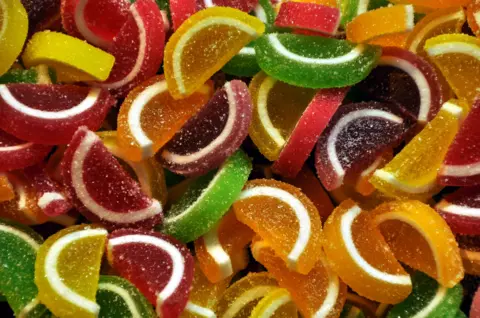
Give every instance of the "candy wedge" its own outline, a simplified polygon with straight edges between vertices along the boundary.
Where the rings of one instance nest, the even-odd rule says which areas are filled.
[[[472,0],[393,0],[390,2],[397,3],[407,3],[422,7],[430,8],[435,9],[445,8],[458,6],[467,5]]]
[[[22,141],[2,130],[0,130],[0,170],[4,171],[8,171],[20,169],[33,165],[45,159],[51,150],[51,146],[35,144],[31,142]]]
[[[291,297],[289,292],[285,289],[278,288],[271,291],[267,294],[262,299],[254,308],[251,313],[250,318],[284,317],[290,317],[295,318],[298,316],[296,307]]]

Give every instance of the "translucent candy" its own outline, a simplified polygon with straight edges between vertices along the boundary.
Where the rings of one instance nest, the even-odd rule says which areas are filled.
[[[180,27],[182,23],[186,20],[192,15],[197,12],[197,0],[170,0],[169,3],[172,19],[173,25],[173,29],[176,30]]]
[[[0,202],[4,202],[6,201],[13,200],[15,197],[15,193],[13,189],[13,186],[8,179],[7,175],[5,174],[0,174]]]
[[[256,56],[254,47],[255,40],[244,47],[223,66],[222,71],[227,74],[242,77],[252,77],[261,71],[256,60]],[[270,1],[266,0],[264,1]]]
[[[321,3],[325,2],[327,6],[330,1],[330,6],[338,6],[341,10],[342,15],[341,24],[342,26],[346,26],[349,22],[357,16],[364,13],[381,7],[388,6],[389,2],[385,0],[375,0],[359,1],[345,0],[333,1],[333,3],[329,0],[320,0]],[[313,1],[319,1],[315,0]]]
[[[250,317],[253,318],[267,317],[276,318],[295,318],[298,316],[296,307],[291,297],[289,292],[285,289],[278,288],[271,291],[264,296],[254,308],[251,313]]]
[[[407,3],[412,4],[418,6],[430,8],[435,9],[452,7],[456,7],[464,5],[466,5],[472,0],[393,0],[390,2],[397,3]]]
[[[51,84],[56,82],[56,73],[54,69],[50,68],[45,65],[41,64],[42,65],[35,66],[28,69],[18,68],[12,68],[6,73],[0,76],[0,84],[22,83],[41,84]]]

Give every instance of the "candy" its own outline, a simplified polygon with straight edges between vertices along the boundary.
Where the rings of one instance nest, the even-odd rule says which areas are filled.
[[[354,182],[355,191],[364,196],[368,196],[373,194],[377,190],[373,186],[369,181],[373,174],[376,170],[384,167],[386,163],[387,163],[393,159],[393,151],[387,151],[381,155],[377,157],[373,163],[362,171]],[[349,183],[347,179],[347,185]]]
[[[97,291],[101,261],[108,232],[104,229],[88,225],[78,225],[64,229],[49,237],[39,248],[35,265],[35,283],[39,289],[38,298],[55,316],[68,317],[97,317],[100,307],[95,301],[95,295]]]
[[[225,84],[222,88],[218,90],[209,102],[176,133],[163,149],[159,157],[164,167],[178,174],[187,175],[202,175],[219,166],[239,147],[247,135],[252,113],[252,104],[248,88],[242,81],[234,80]]]
[[[274,29],[273,25],[275,21],[276,16],[276,12],[273,6],[273,5],[272,1],[268,0],[259,0],[258,3],[253,12],[255,16],[265,24],[265,30],[268,34],[269,33]]]
[[[252,77],[261,71],[256,60],[254,45],[255,42],[253,41],[243,48],[224,65],[222,69],[224,73],[236,76],[243,77]]]
[[[289,269],[306,275],[315,265],[322,255],[320,247],[322,243],[321,222],[318,212],[312,202],[298,189],[288,184],[273,180],[261,179],[249,181],[233,206],[237,219],[250,227],[269,244],[281,258],[286,262]]]
[[[15,193],[13,189],[13,186],[8,179],[7,175],[3,174],[0,174],[0,202],[4,202],[6,201],[13,200],[15,197]]]
[[[167,234],[171,235],[183,242],[189,242],[194,240],[203,235],[213,228],[237,198],[246,182],[251,170],[251,163],[249,159],[243,151],[238,150],[224,162],[218,171],[214,171],[195,180],[188,188],[179,200],[170,209],[166,214],[163,226],[159,226],[158,229]]]
[[[474,295],[472,303],[470,310],[469,317],[472,318],[476,318],[480,317],[480,293],[478,288]]]
[[[44,31],[35,33],[28,43],[22,55],[22,60],[25,66],[29,67],[41,64],[46,64],[54,68],[57,73],[58,81],[63,82],[92,81],[96,80],[103,81],[107,79],[114,64],[115,60],[113,56],[78,39],[56,32]]]
[[[445,8],[459,6],[466,5],[472,0],[393,0],[390,2],[397,3],[407,3],[423,7],[436,9],[439,8]]]
[[[273,33],[264,35],[256,41],[255,50],[258,64],[267,74],[277,79],[292,85],[311,88],[320,88],[343,87],[357,83],[366,77],[374,66],[380,55],[380,48],[363,44],[354,44],[347,41],[328,38],[289,34],[279,34]]]
[[[193,277],[194,265],[193,259],[186,247],[171,237],[162,234],[143,230],[122,229],[113,232],[109,236],[107,247],[107,254],[110,265],[125,278],[134,284],[156,308],[157,316],[166,318],[178,317],[186,305]]]
[[[338,3],[338,6],[341,10],[341,17],[342,15],[341,24],[342,26],[346,26],[353,18],[368,11],[376,9],[381,7],[388,6],[389,2],[385,0],[370,0],[362,1],[342,0],[331,2],[330,6],[336,7]]]
[[[173,25],[173,29],[176,30],[180,27],[182,23],[186,20],[192,15],[197,12],[197,0],[169,0],[169,4],[171,12],[172,19]]]
[[[472,0],[468,5],[466,11],[467,18],[468,24],[473,33],[478,36],[480,33],[480,17],[478,13],[480,9],[480,1],[476,0]],[[457,33],[460,31],[459,29]]]
[[[206,85],[201,86],[199,90],[191,95],[187,98],[180,100],[174,100],[167,90],[167,83],[162,76],[157,76],[150,79],[133,90],[129,94],[121,106],[119,115],[117,120],[118,126],[118,141],[119,145],[124,151],[125,155],[129,160],[136,161],[151,157],[174,136],[177,131],[207,102],[211,94],[211,90],[210,86]]]
[[[372,45],[376,45],[384,47],[395,47],[404,48],[407,40],[407,38],[411,32],[412,31],[408,31],[406,32],[396,33],[383,35],[376,37],[373,39],[368,41],[368,43]]]
[[[353,306],[349,303],[346,303],[340,315],[340,318],[365,318],[365,316],[362,310],[355,306]]]
[[[162,220],[162,208],[161,203],[148,197],[142,192],[140,187],[123,169],[102,143],[99,137],[85,127],[81,127],[75,134],[66,151],[62,163],[62,172],[68,195],[75,207],[89,219],[95,222],[100,222],[109,228],[128,227],[138,227],[151,228]]]
[[[198,12],[185,21],[181,26],[172,36],[166,46],[164,63],[165,77],[168,83],[168,89],[173,97],[177,99],[188,96],[198,89],[212,75],[219,70],[243,47],[264,32],[264,24],[258,19],[247,14],[231,8],[213,7]]]
[[[96,301],[100,308],[99,317],[105,318],[128,317],[132,317],[153,318],[157,317],[152,307],[138,289],[129,282],[121,277],[100,275],[96,297]]]
[[[253,309],[250,316],[251,318],[270,317],[276,317],[280,318],[285,317],[285,318],[289,317],[294,318],[298,317],[297,310],[296,306],[292,300],[289,292],[285,289],[278,288],[271,291],[264,296]]]
[[[39,65],[26,70],[22,69],[18,69],[12,68],[6,73],[0,76],[0,84],[21,83],[44,84],[51,84],[56,82],[56,74],[54,69],[50,68],[45,65]]]

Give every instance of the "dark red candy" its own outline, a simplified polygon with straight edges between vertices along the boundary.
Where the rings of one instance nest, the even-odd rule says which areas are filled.
[[[8,171],[20,169],[30,166],[42,161],[48,154],[52,148],[46,145],[35,144],[31,142],[27,142],[20,140],[4,131],[0,130],[0,171]]]
[[[183,22],[189,17],[197,11],[197,0],[170,0],[170,9],[173,27],[174,30],[178,29]]]

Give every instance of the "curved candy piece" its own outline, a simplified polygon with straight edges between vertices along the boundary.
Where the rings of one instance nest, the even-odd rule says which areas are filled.
[[[241,77],[252,77],[261,71],[256,60],[255,49],[254,41],[244,47],[223,66],[222,71],[227,74],[236,76]]]
[[[59,82],[98,81],[103,81],[107,79],[114,64],[115,60],[114,56],[92,46],[79,39],[63,34],[57,32],[45,31],[35,33],[26,46],[22,56],[22,60],[25,66],[29,67],[41,64],[46,64],[54,68]]]
[[[200,10],[203,9],[215,6],[231,7],[245,12],[248,13],[252,11],[254,9],[258,2],[258,0],[198,0],[197,2]]]
[[[466,9],[466,13],[467,17],[468,25],[473,32],[476,36],[480,35],[480,17],[479,13],[480,9],[480,1],[476,0],[472,0],[468,5]],[[459,30],[458,32],[455,33],[459,33]]]
[[[19,138],[30,141],[43,144],[67,144],[79,126],[85,125],[94,131],[100,127],[110,108],[115,102],[113,98],[107,91],[96,88],[92,88],[69,85],[46,85],[24,84],[0,85],[0,105],[1,109],[0,124],[1,128]]]
[[[264,296],[253,309],[250,315],[250,318],[281,318],[285,317],[298,318],[297,309],[289,293],[286,289],[278,288],[271,291]]]
[[[350,178],[354,175],[359,175],[363,169],[369,166],[383,153],[399,144],[412,125],[412,121],[408,117],[404,116],[400,110],[392,104],[386,104],[375,102],[364,102],[344,105],[339,108],[318,140],[315,156],[315,161],[317,173],[324,186],[327,190],[332,190],[340,187],[346,178]]]
[[[138,183],[127,174],[112,155],[107,150],[98,136],[84,127],[80,127],[75,134],[66,151],[62,163],[62,173],[69,197],[76,208],[89,219],[95,222],[100,222],[109,228],[130,227],[138,227],[151,228],[162,220],[162,208],[161,203],[146,196],[142,191]]]
[[[195,250],[195,254],[198,260],[199,266],[210,282],[215,283],[222,281],[235,274],[246,267],[248,263],[248,256],[245,249],[252,239],[254,234],[250,228],[238,221],[232,210],[221,219],[219,223],[208,232],[194,242]]]
[[[56,73],[54,69],[47,66],[43,64],[27,69],[17,68],[12,68],[6,73],[0,76],[0,84],[24,83],[39,84],[49,84],[56,83]]]
[[[168,318],[178,317],[186,305],[193,277],[194,261],[187,248],[176,240],[163,234],[149,231],[129,229],[123,229],[112,232],[109,236],[107,247],[108,260],[111,266],[124,277],[134,284],[156,308],[157,316]]]
[[[359,82],[366,77],[373,68],[381,53],[380,48],[363,44],[356,44],[343,40],[329,38],[288,34],[279,34],[273,33],[264,35],[256,41],[255,50],[258,64],[267,74],[277,79],[292,85],[311,88],[327,88],[348,86]]]
[[[456,104],[454,100],[444,103],[439,112],[433,120],[427,124],[423,130],[418,134],[384,167],[376,171],[370,181],[374,187],[387,195],[392,197],[423,200],[438,192],[441,188],[436,182],[438,171],[450,144],[453,140],[459,128],[460,122],[466,111]],[[435,156],[431,156],[434,152]]]
[[[274,31],[274,27],[273,25],[276,17],[277,11],[275,7],[274,9],[274,4],[275,3],[270,0],[259,0],[257,6],[254,8],[253,13],[255,16],[265,24],[265,32],[270,33],[273,29]]]
[[[404,270],[388,247],[370,214],[365,212],[352,200],[348,199],[340,204],[330,216],[324,226],[325,240],[324,249],[328,259],[334,270],[347,285],[360,295],[369,299],[385,303],[399,303],[410,294],[412,288],[410,276]]]
[[[388,150],[376,158],[374,162],[370,166],[366,167],[363,171],[362,170],[355,181],[347,180],[346,185],[353,185],[356,192],[357,192],[363,196],[369,196],[373,194],[376,190],[373,186],[369,181],[369,180],[377,169],[383,168],[385,165],[387,163],[393,159],[393,150]]]
[[[341,25],[345,26],[352,20],[357,16],[369,11],[382,7],[388,6],[389,2],[385,0],[339,0],[330,5],[332,6],[338,6],[341,10]]]
[[[169,40],[166,46],[164,63],[165,77],[168,83],[168,89],[173,97],[177,99],[184,98],[200,88],[202,84],[225,65],[240,49],[263,33],[265,28],[264,24],[256,18],[232,8],[220,7],[212,7],[198,12],[187,19]]]
[[[219,166],[238,149],[248,133],[252,111],[252,103],[247,85],[238,79],[225,84],[222,88],[217,91],[207,104],[179,130],[165,146],[158,157],[161,161],[164,167],[177,174],[192,176],[205,174],[209,171]]]
[[[285,183],[273,180],[261,179],[248,182],[233,207],[238,220],[252,228],[258,235],[264,239],[287,264],[288,268],[306,275],[315,265],[321,256],[321,247],[322,241],[321,222],[318,212],[312,202],[297,188]]]
[[[324,130],[342,102],[348,91],[347,87],[340,89],[324,89],[317,92],[305,110],[296,124],[284,146],[278,158],[272,166],[272,171],[285,177],[293,178],[298,174],[314,147],[315,143]]]
[[[4,202],[6,201],[13,200],[15,197],[15,193],[13,187],[6,174],[0,173],[0,202]]]
[[[365,315],[361,309],[357,307],[350,304],[351,303],[346,303],[340,315],[340,318],[365,318]]]
[[[473,297],[473,299],[470,310],[469,314],[469,318],[479,318],[480,316],[480,286],[475,293]]]
[[[100,311],[98,317],[103,318],[131,317],[152,318],[157,317],[151,305],[145,297],[140,292],[137,288],[128,281],[120,277],[114,276],[109,276],[101,275],[98,284],[98,289],[96,295],[96,302],[100,307]]]
[[[174,100],[167,90],[167,83],[163,76],[156,76],[143,83],[131,91],[121,106],[117,121],[118,125],[118,141],[120,146],[124,151],[126,156],[129,160],[136,161],[151,157],[174,136],[177,131],[207,102],[211,94],[211,87],[208,85],[201,86],[199,90],[191,95],[187,98],[179,100]]]
[[[163,225],[156,228],[174,237],[185,243],[193,241],[211,230],[227,211],[235,200],[236,200],[247,180],[252,168],[250,160],[242,150],[238,150],[224,162],[217,172],[214,171],[195,180],[188,188],[182,196],[170,209],[166,214]]]
[[[407,38],[411,32],[412,31],[408,31],[404,32],[396,33],[391,34],[381,35],[373,39],[368,41],[369,44],[384,47],[395,47],[404,48],[407,40]]]
[[[186,20],[192,15],[197,12],[197,0],[169,0],[169,4],[173,26],[173,30],[177,30],[185,20]]]
[[[393,0],[390,2],[397,3],[407,3],[418,6],[428,8],[437,9],[444,8],[461,6],[469,4],[472,0]]]
[[[55,316],[66,317],[97,317],[101,307],[94,301],[97,290],[101,261],[108,232],[104,229],[88,225],[78,225],[66,228],[49,237],[39,248],[35,265],[35,282],[39,289],[38,297],[41,303],[45,304]]]
[[[7,171],[21,169],[35,164],[45,159],[51,150],[51,146],[35,144],[31,142],[22,141],[0,129],[0,171]]]

